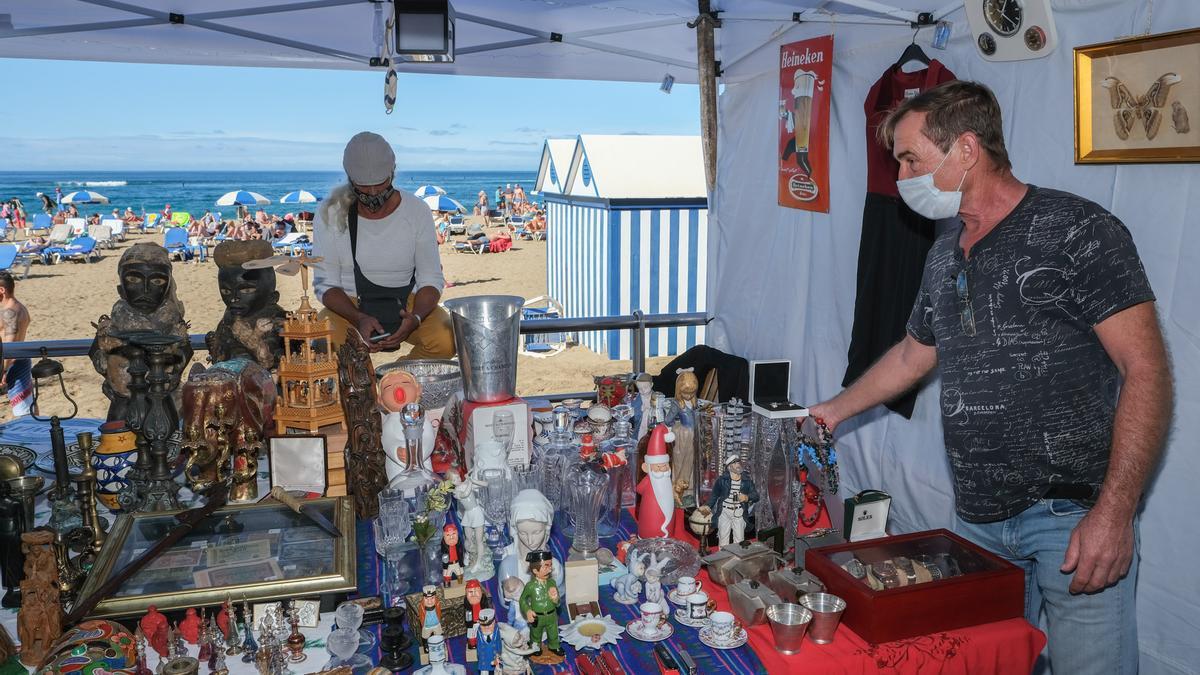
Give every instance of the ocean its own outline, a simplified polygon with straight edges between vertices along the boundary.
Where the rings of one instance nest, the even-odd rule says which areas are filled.
[[[221,212],[223,218],[233,218],[237,207],[216,207],[215,202],[221,195],[234,190],[247,190],[259,193],[273,202],[261,208],[272,214],[316,210],[316,204],[278,204],[279,199],[289,192],[302,189],[323,197],[329,190],[346,179],[343,172],[228,171],[190,172],[185,171],[123,172],[88,171],[84,172],[56,171],[52,172],[0,172],[0,201],[18,196],[31,214],[41,211],[41,202],[35,193],[43,192],[53,196],[55,187],[60,187],[65,195],[78,190],[90,190],[109,198],[110,204],[88,204],[78,206],[82,213],[110,213],[114,207],[122,212],[129,206],[137,213],[161,211],[168,202],[175,212],[186,211],[198,217],[206,210]],[[496,186],[519,182],[528,192],[532,190],[537,175],[531,171],[426,171],[422,172],[398,172],[395,181],[396,186],[411,192],[426,184],[437,185],[470,210],[476,201],[479,190],[484,189],[493,203]]]

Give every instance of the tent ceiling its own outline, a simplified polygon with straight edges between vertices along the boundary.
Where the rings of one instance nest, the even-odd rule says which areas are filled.
[[[12,29],[0,22],[0,57],[180,64],[368,70],[368,59],[378,54],[374,34],[375,3],[370,0],[153,0],[5,0],[0,9],[11,17]],[[695,35],[686,25],[698,13],[696,0],[450,0],[456,12],[456,61],[452,64],[408,63],[398,69],[404,72],[567,79],[658,81],[669,71],[679,82],[696,82]],[[789,28],[791,13],[800,11],[820,21],[824,12],[853,13],[870,21],[901,21],[916,11],[934,11],[947,0],[756,0],[713,0],[712,5],[728,18],[727,28],[716,32],[719,51],[723,33],[747,48],[769,41],[779,30]],[[170,24],[168,13],[184,14],[184,24]],[[562,42],[550,42],[551,32],[563,35]]]

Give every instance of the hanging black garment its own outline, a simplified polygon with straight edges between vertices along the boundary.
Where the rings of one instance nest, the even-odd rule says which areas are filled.
[[[358,308],[363,312],[377,319],[386,333],[394,333],[399,330],[402,321],[401,314],[406,308],[408,299],[415,285],[415,268],[412,280],[404,287],[389,287],[378,285],[371,281],[363,274],[357,259],[358,206],[356,202],[350,206],[348,222]]]

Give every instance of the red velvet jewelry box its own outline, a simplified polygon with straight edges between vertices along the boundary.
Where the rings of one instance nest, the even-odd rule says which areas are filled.
[[[872,643],[882,643],[921,635],[1024,616],[1024,572],[1018,567],[945,529],[929,531],[811,549],[805,553],[805,567],[824,583],[828,592],[846,601],[842,621],[863,639]]]

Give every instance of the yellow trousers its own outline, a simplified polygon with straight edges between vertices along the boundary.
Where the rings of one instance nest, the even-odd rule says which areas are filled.
[[[456,354],[452,319],[446,310],[439,305],[424,319],[420,325],[405,341],[413,346],[412,350],[401,358],[405,360],[428,359],[452,359]],[[322,309],[318,314],[318,318],[330,320],[333,331],[333,345],[335,349],[345,342],[347,331],[353,328],[343,317],[327,309]],[[407,302],[407,311],[412,311],[417,293],[411,293]],[[357,306],[357,298],[350,298]]]

